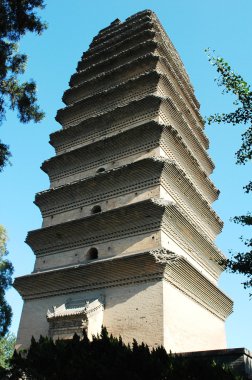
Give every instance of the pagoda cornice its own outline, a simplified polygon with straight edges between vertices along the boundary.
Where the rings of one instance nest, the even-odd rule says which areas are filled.
[[[76,102],[83,100],[113,88],[126,82],[131,79],[135,79],[139,76],[152,72],[156,68],[158,73],[161,75],[161,83],[165,88],[164,90],[167,94],[168,88],[175,102],[180,108],[188,124],[191,126],[191,133],[195,135],[204,148],[208,146],[208,140],[202,131],[202,129],[198,124],[197,118],[201,124],[203,120],[197,116],[200,114],[194,110],[194,113],[191,112],[192,108],[183,95],[183,89],[181,89],[181,82],[176,77],[172,69],[167,60],[152,53],[149,53],[108,71],[102,73],[77,85],[70,88],[65,92],[62,100],[68,105],[72,105]],[[162,62],[162,68],[157,66],[159,62]],[[132,67],[135,70],[131,70]]]
[[[19,277],[15,279],[14,286],[26,300],[39,299],[50,296],[64,294],[68,294],[90,290],[100,290],[113,287],[124,286],[128,284],[135,284],[143,282],[154,282],[162,279],[178,289],[220,318],[225,319],[232,311],[232,301],[203,275],[196,270],[185,258],[165,249],[149,251],[133,254],[129,256],[120,257],[120,256],[88,263],[82,264],[41,272],[34,273],[30,275]]]
[[[27,236],[26,242],[33,250],[36,256],[40,256],[51,255],[60,252],[63,256],[63,252],[70,251],[74,249],[87,247],[114,240],[121,240],[130,237],[154,233],[155,232],[162,231],[183,250],[187,256],[200,265],[212,275],[216,280],[223,269],[220,264],[225,258],[212,241],[199,226],[189,220],[182,208],[172,202],[157,198],[153,198],[118,208],[60,224],[43,228],[29,232]]]
[[[155,258],[158,263],[165,265],[164,278],[170,283],[178,289],[182,291],[200,304],[205,306],[206,308],[224,320],[233,312],[233,302],[226,294],[221,291],[193,266],[185,257],[178,255],[174,255],[174,253],[162,248],[150,252]],[[216,314],[217,309],[220,313]]]
[[[89,80],[98,76],[110,70],[119,66],[123,63],[127,63],[133,60],[146,55],[147,54],[152,53],[158,56],[164,60],[166,60],[166,68],[168,68],[176,83],[179,87],[183,95],[189,103],[191,107],[198,119],[203,129],[203,122],[201,117],[198,111],[199,104],[196,105],[194,101],[187,88],[181,80],[171,64],[168,61],[165,56],[162,44],[155,39],[150,39],[142,42],[136,41],[135,45],[131,45],[128,49],[120,51],[116,50],[115,54],[113,54],[103,59],[97,63],[90,64],[85,68],[72,75],[70,82],[70,86],[75,86],[79,84],[85,80]]]
[[[96,54],[109,48],[122,43],[132,37],[140,34],[143,32],[148,31],[152,31],[153,29],[153,22],[151,18],[147,17],[148,18],[143,18],[139,20],[136,22],[132,23],[130,28],[125,28],[121,29],[120,34],[117,33],[112,36],[108,39],[104,39],[100,41],[99,42],[99,43],[95,45],[91,43],[89,46],[89,49],[82,54],[82,60],[84,60],[94,54]]]
[[[114,45],[110,48],[105,49],[106,55],[104,51],[95,53],[80,63],[78,67],[80,71],[91,65],[89,64],[96,64],[111,57],[111,53],[113,56],[113,51],[115,51],[116,55],[126,50],[132,46],[132,42],[128,46],[124,44],[125,40],[119,45],[123,44],[122,49],[117,49],[119,48]],[[169,58],[173,61],[173,57],[171,53],[165,44],[161,42],[162,38],[156,31],[155,37],[153,34],[152,39],[156,40],[156,49],[158,49],[157,55],[160,55]],[[175,64],[174,68],[172,64],[171,65],[176,73],[176,76],[184,88],[183,92],[188,93],[194,108],[197,105],[193,101],[193,95],[188,87],[187,83],[181,75],[180,71]],[[135,42],[137,46],[142,42],[146,41],[146,39],[143,41],[136,40]],[[137,39],[139,37],[138,35],[134,37]],[[100,55],[101,57],[103,59],[100,59]],[[128,58],[132,59],[131,57]],[[201,123],[202,125],[202,118]],[[151,38],[151,36],[148,37]],[[112,48],[112,53],[111,51]]]
[[[222,231],[223,223],[216,213],[197,189],[185,173],[175,162],[165,159],[163,162],[163,170],[161,178],[161,184],[175,200],[184,209],[188,216],[192,218],[196,224],[198,223],[211,234],[212,238],[213,238]]]
[[[107,90],[104,90],[97,94],[83,99],[77,102],[73,105],[65,108],[58,111],[56,119],[57,120],[62,122],[64,126],[74,123],[79,120],[92,115],[92,113],[99,114],[118,107],[120,103],[121,106],[128,104],[131,98],[140,99],[147,93],[151,93],[160,92],[160,96],[162,94],[161,85],[162,85],[161,80],[167,86],[168,81],[164,75],[159,74],[155,71],[151,71],[140,75],[125,82],[120,85],[117,85]],[[209,175],[213,169],[213,163],[199,141],[190,128],[188,123],[183,116],[182,112],[178,109],[174,101],[170,97],[166,96],[164,99],[167,103],[169,115],[164,113],[163,117],[166,124],[172,124],[179,132],[190,147],[190,149],[198,161],[204,171]]]
[[[106,72],[121,66],[123,64],[129,63],[133,60],[141,57],[147,54],[151,53],[155,54],[155,51],[157,46],[157,42],[152,39],[148,39],[144,41],[136,44],[125,50],[115,53],[101,61],[97,63],[92,64],[85,68],[81,70],[76,72],[72,75],[69,83],[70,87],[78,85],[83,81],[89,80],[93,78]]]
[[[185,92],[180,80],[176,78],[176,73],[174,72],[167,59],[160,56],[159,59],[159,63],[157,66],[157,71],[164,74],[164,79],[166,86],[169,86],[172,91],[172,93],[175,97],[176,101],[180,106],[183,111],[184,116],[189,122],[189,123],[193,128],[193,133],[197,135],[197,137],[205,149],[209,147],[209,141],[202,129],[204,128],[204,123],[202,118],[199,112],[198,108],[192,106],[190,99]]]
[[[192,97],[194,101],[196,106],[199,108],[199,104],[194,94],[194,89],[192,85],[189,77],[186,71],[183,63],[177,51],[166,32],[157,17],[155,13],[153,11],[152,16],[152,18],[155,24],[155,26],[160,34],[162,38],[162,41],[164,45],[167,52],[167,57],[169,57],[170,56],[177,69],[176,71],[185,85],[189,90]]]
[[[113,21],[107,26],[103,28],[99,31],[97,36],[100,35],[106,34],[106,33],[110,31],[115,27],[115,28],[121,24],[122,24],[122,21],[118,18],[117,18]],[[96,38],[94,37],[93,37],[92,41]]]
[[[111,70],[99,73],[96,77],[88,79],[76,85],[71,87],[67,90],[65,92],[62,99],[66,105],[71,105],[81,99],[91,96],[95,94],[100,93],[104,90],[107,90],[127,81],[132,78],[135,78],[139,75],[148,73],[154,70],[159,59],[160,58],[152,53],[149,53],[142,56],[135,58],[132,60],[114,68],[112,66]],[[79,96],[75,94],[78,92]]]
[[[140,25],[142,25],[146,23],[147,22],[152,22],[152,19],[151,14],[144,14],[142,15],[136,19],[123,22],[122,22],[114,27],[110,28],[104,33],[100,33],[95,37],[93,39],[90,45],[89,46],[90,49],[95,47],[106,41],[110,41],[112,37],[116,37],[119,33],[120,36],[124,35],[123,32],[129,32],[133,30]]]
[[[157,265],[152,255],[148,252],[139,253],[128,256],[118,256],[77,265],[58,268],[41,272],[35,272],[30,275],[19,277],[15,279],[14,286],[21,294],[24,299],[33,299],[47,297],[48,295],[65,294],[86,290],[99,289],[132,283],[155,281],[162,278],[163,270],[162,265]],[[143,255],[148,255],[149,266],[143,266],[139,264]]]
[[[50,142],[55,148],[58,154],[89,144],[102,138],[131,128],[145,122],[157,119],[159,116],[161,107],[166,107],[166,99],[158,97],[154,95],[150,95],[138,100],[134,100],[125,105],[104,113],[100,115],[91,117],[73,126],[55,132],[50,135]]]
[[[124,25],[129,25],[136,22],[140,19],[142,19],[146,17],[151,18],[153,11],[149,10],[143,10],[129,17],[123,22],[122,23],[120,19],[116,19],[114,23],[113,21],[109,26],[102,29],[101,29],[96,37],[94,37],[92,41],[95,41],[97,37],[97,39],[98,39],[103,36],[105,36],[109,33],[115,31],[119,28],[120,28]]]
[[[99,174],[89,178],[72,183],[56,188],[44,191],[37,194],[34,203],[40,208],[43,217],[54,216],[59,213],[79,208],[133,192],[140,191],[158,185],[162,185],[179,205],[187,212],[189,217],[193,219],[195,223],[201,225],[204,230],[214,238],[221,230],[223,223],[214,211],[209,205],[187,177],[185,173],[175,163],[163,157],[148,158],[114,169]]]
[[[125,41],[128,37],[139,33],[143,28],[151,30],[154,29],[158,34],[161,38],[163,44],[166,50],[174,65],[176,66],[178,74],[180,78],[189,89],[190,93],[194,97],[194,101],[196,100],[194,95],[193,88],[190,82],[190,80],[185,70],[183,63],[179,57],[177,52],[156,16],[153,12],[147,19],[140,17],[134,25],[133,23],[131,29],[123,29],[121,23],[121,33],[117,33],[109,39],[104,39],[98,43],[94,44],[91,43],[90,48],[83,55],[84,59],[92,55],[105,50],[110,47],[118,46],[120,43]]]
[[[198,190],[202,195],[210,204],[217,199],[219,194],[219,190],[215,186],[208,176],[202,169],[197,160],[193,155],[190,150],[184,142],[182,138],[176,130],[169,126],[164,129],[163,140],[162,138],[160,142],[160,146],[164,151],[169,158],[177,162],[177,163],[187,174],[191,181]],[[197,173],[195,176],[194,172],[196,168]],[[174,152],[172,149],[174,146]],[[186,152],[186,155],[183,153]]]
[[[56,119],[65,128],[71,125],[76,124],[84,119],[90,118],[92,116],[102,114],[120,106],[126,105],[131,100],[135,100],[140,99],[148,94],[156,92],[158,82],[161,74],[158,74],[155,70],[138,76],[111,88],[109,90],[105,90],[93,96],[84,99],[77,102],[73,105],[61,109],[57,112]]]
[[[124,132],[117,134],[111,137],[105,137],[96,142],[90,144],[68,152],[59,155],[51,158],[43,163],[41,169],[54,178],[60,178],[65,175],[84,170],[92,167],[97,168],[109,161],[118,159],[120,157],[125,157],[159,146],[159,140],[164,127],[156,122],[152,121],[140,125]],[[99,157],[96,153],[99,152]]]
[[[131,48],[148,40],[153,40],[157,42],[159,41],[158,37],[159,37],[156,31],[152,29],[147,29],[130,36],[124,40],[118,42],[110,46],[105,46],[104,49],[100,50],[96,52],[95,51],[91,54],[87,56],[80,61],[77,66],[77,71],[81,71],[87,68],[91,65],[96,64],[111,57],[111,56],[116,55]],[[161,35],[160,38],[161,40]]]
[[[166,125],[172,125],[177,131],[182,138],[184,143],[186,144],[191,153],[197,160],[203,171],[210,175],[215,167],[213,162],[207,152],[202,145],[197,136],[184,116],[183,112],[177,107],[176,101],[172,100],[172,97],[168,96],[165,96],[162,103],[160,107],[159,115],[161,120],[160,122]]]
[[[64,126],[74,123],[89,117],[94,113],[98,115],[111,109],[116,108],[120,105],[122,106],[127,104],[131,98],[140,99],[147,93],[153,92],[151,93],[159,92],[160,84],[160,80],[163,78],[167,82],[164,76],[153,71],[140,75],[110,89],[84,99],[77,102],[73,105],[65,108],[58,111],[56,119],[57,120],[62,122]],[[189,142],[188,139],[194,144],[190,146],[190,149],[195,158],[197,157],[199,165],[201,165],[203,170],[209,175],[212,172],[213,166],[212,162],[204,149],[198,141],[195,135],[190,133],[190,129],[180,110],[176,106],[172,99],[167,96],[165,100],[169,109],[169,116],[165,114],[163,116],[165,119],[165,123],[174,125],[177,130],[181,133],[185,141]]]
[[[146,22],[143,26],[156,31],[155,39],[160,42],[165,50],[164,56],[168,56],[173,65],[176,69],[177,74],[184,85],[188,90],[191,96],[196,107],[199,107],[199,104],[195,98],[194,91],[184,67],[184,66],[175,48],[158,20],[153,13],[151,17],[152,22]],[[111,48],[114,49],[115,46],[121,46],[122,43],[132,36],[132,33],[134,33],[134,29],[123,34],[117,34],[113,37],[92,47],[90,46],[89,50],[83,54],[84,60],[81,62],[86,62],[86,58],[95,55],[99,54],[100,51],[104,52]],[[137,23],[138,29],[142,26]],[[80,63],[80,67],[84,64]]]
[[[41,168],[47,173],[53,181],[58,180],[92,169],[94,169],[109,162],[136,155],[149,150],[161,147],[170,159],[174,160],[187,174],[194,185],[209,203],[213,202],[218,196],[218,191],[200,165],[176,130],[170,126],[162,125],[153,121],[141,125],[116,135],[68,152],[54,157],[44,162]],[[97,158],[97,152],[100,152],[99,160]]]
[[[50,143],[56,150],[59,154],[76,148],[78,145],[83,146],[117,133],[158,118],[159,113],[159,109],[162,99],[154,95],[150,95],[138,100],[134,100],[123,106],[114,109],[97,116],[93,116],[77,124],[65,129],[58,130],[50,135]]]

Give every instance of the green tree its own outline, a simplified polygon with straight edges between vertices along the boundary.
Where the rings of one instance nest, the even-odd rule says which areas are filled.
[[[239,165],[246,165],[252,158],[252,92],[248,84],[239,74],[235,73],[227,62],[223,58],[214,56],[214,54],[208,49],[208,57],[210,62],[216,69],[219,76],[216,80],[218,85],[224,88],[222,93],[230,93],[234,94],[236,98],[233,104],[234,104],[236,108],[233,112],[211,115],[207,120],[209,124],[216,123],[220,124],[222,123],[234,125],[243,125],[245,129],[241,136],[241,147],[236,153],[236,163]],[[231,258],[227,260],[227,267],[231,272],[243,274],[246,278],[243,284],[245,288],[252,288],[252,238],[244,239],[242,236],[241,239],[245,246],[245,252],[236,252]],[[252,215],[250,209],[247,214],[233,217],[233,221],[244,226],[252,226]],[[251,181],[243,187],[246,194],[252,192],[252,181]]]
[[[12,358],[14,351],[15,346],[16,338],[13,333],[7,333],[5,337],[0,338],[0,367],[5,368],[9,368],[10,363],[10,359]]]
[[[37,104],[36,91],[36,85],[33,80],[22,82],[20,79],[20,75],[24,74],[27,61],[27,55],[19,53],[18,48],[18,43],[22,37],[28,32],[33,32],[40,35],[47,26],[41,21],[40,17],[36,14],[37,10],[44,8],[44,0],[1,0],[0,3],[0,126],[4,120],[7,109],[15,110],[21,123],[27,123],[31,121],[38,122],[43,118],[44,114],[39,108]],[[10,324],[12,315],[11,309],[5,299],[5,292],[12,283],[11,276],[13,272],[13,266],[5,257],[7,253],[6,246],[6,233],[3,227],[0,225],[0,337],[3,337],[6,333]],[[0,140],[0,173],[9,161],[11,154],[8,146]]]
[[[27,55],[19,53],[17,44],[21,38],[28,32],[34,32],[38,34],[42,33],[46,26],[37,15],[36,12],[39,9],[44,8],[44,0],[1,0],[0,3],[0,125],[5,117],[6,109],[16,110],[21,123],[27,123],[32,120],[37,123],[43,118],[44,114],[40,110],[37,104],[36,91],[36,85],[33,80],[22,82],[20,80],[20,74],[24,74],[27,61]],[[0,172],[7,163],[11,154],[7,145],[0,141]]]
[[[7,332],[9,326],[11,322],[12,313],[11,308],[8,304],[5,299],[5,293],[8,288],[12,285],[12,281],[13,267],[10,261],[5,258],[8,253],[6,247],[6,243],[7,239],[6,232],[3,226],[0,225],[0,337],[3,337]]]
[[[32,339],[30,347],[25,355],[15,352],[11,363],[10,370],[5,372],[6,376],[5,378],[14,380],[21,379],[30,379],[37,380],[41,379],[54,380],[59,379],[70,380],[74,379],[113,380],[208,380],[216,379],[221,380],[236,380],[241,379],[233,374],[230,370],[222,365],[211,362],[211,360],[185,358],[167,353],[163,347],[158,347],[152,350],[144,343],[140,344],[134,341],[132,345],[125,345],[120,338],[118,339],[107,333],[106,329],[102,329],[101,336],[95,337],[90,341],[84,331],[84,338],[80,339],[76,334],[72,339],[66,340],[58,340],[54,342],[50,339],[46,337],[42,337],[37,341]]]

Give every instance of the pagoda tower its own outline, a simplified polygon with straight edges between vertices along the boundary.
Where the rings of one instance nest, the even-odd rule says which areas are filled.
[[[115,336],[121,335],[124,342],[143,341],[153,348],[161,344],[168,350],[179,352],[218,349],[226,348],[225,320],[232,311],[232,302],[216,285],[223,268],[219,263],[225,258],[213,241],[222,228],[222,222],[210,206],[220,194],[209,178],[214,165],[207,153],[208,140],[203,131],[204,125],[190,81],[178,54],[153,11],[146,10],[129,17],[123,23],[117,19],[98,33],[83,56],[70,80],[70,86],[63,96],[65,108],[59,110],[56,119],[63,128],[49,136],[57,155],[43,163],[42,168],[49,176],[51,188],[36,194],[35,203],[41,210],[43,221],[41,229],[29,231],[26,241],[33,250],[36,257],[34,271],[29,275],[17,278],[14,285],[25,300],[17,340],[19,347],[26,348],[30,343],[31,336],[49,335],[53,338],[67,338],[86,329],[89,336],[99,333],[103,324]]]

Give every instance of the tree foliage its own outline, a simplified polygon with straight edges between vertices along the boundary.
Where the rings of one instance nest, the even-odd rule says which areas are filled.
[[[233,112],[211,115],[208,119],[208,124],[217,123],[219,124],[224,123],[235,125],[243,125],[245,129],[241,136],[241,146],[236,153],[236,164],[243,165],[249,162],[252,158],[252,92],[250,86],[241,76],[233,71],[228,63],[223,58],[214,56],[214,54],[208,50],[208,57],[210,62],[216,69],[219,76],[217,79],[218,86],[224,87],[223,93],[231,93],[235,95],[236,99],[234,102],[236,108]],[[252,288],[252,238],[247,239],[241,238],[245,246],[245,252],[238,252],[233,255],[231,259],[227,260],[227,267],[231,272],[245,274],[246,280],[243,284],[245,288]],[[246,215],[237,216],[233,218],[233,221],[244,226],[252,226],[252,215],[250,210]],[[252,181],[251,181],[243,187],[246,194],[252,192]]]
[[[40,110],[37,104],[36,89],[36,85],[33,80],[21,82],[19,76],[25,72],[27,60],[27,55],[19,53],[17,44],[21,38],[25,33],[30,32],[41,34],[46,26],[36,14],[36,10],[44,7],[44,0],[1,0],[0,3],[0,125],[5,117],[6,109],[16,110],[18,115],[19,120],[23,123],[27,123],[32,120],[37,123],[43,118],[44,114]],[[0,172],[8,161],[10,154],[8,147],[0,141]]]
[[[3,337],[7,332],[9,326],[11,322],[12,312],[10,307],[5,299],[5,293],[7,289],[11,286],[12,282],[13,267],[10,261],[5,258],[8,253],[6,249],[6,243],[7,239],[6,232],[3,226],[0,225],[0,337]]]
[[[215,363],[200,359],[187,359],[169,354],[161,346],[151,351],[146,344],[138,344],[135,340],[131,346],[125,345],[121,340],[108,335],[107,331],[104,327],[100,337],[94,337],[91,342],[85,333],[83,340],[76,335],[71,340],[58,340],[54,343],[51,339],[42,337],[37,342],[33,337],[29,350],[25,354],[15,352],[11,363],[11,367],[9,371],[5,371],[6,378],[14,380],[21,379],[27,379],[40,380],[44,379],[51,380],[62,379],[66,380],[70,379],[115,380],[180,380],[208,380],[212,379],[225,380],[238,379],[229,369]]]
[[[10,363],[10,359],[12,358],[14,351],[15,344],[16,340],[16,337],[11,333],[7,333],[5,337],[0,338],[0,367],[5,368],[9,368]]]

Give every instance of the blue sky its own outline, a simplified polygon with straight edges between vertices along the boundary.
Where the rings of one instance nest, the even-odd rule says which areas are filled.
[[[42,219],[39,210],[33,203],[35,193],[48,188],[49,182],[46,174],[39,169],[44,160],[54,155],[53,149],[48,143],[50,133],[60,128],[54,119],[57,110],[63,106],[61,98],[83,52],[100,29],[105,27],[116,18],[123,20],[134,13],[147,8],[155,11],[179,53],[193,84],[197,98],[201,104],[201,114],[205,116],[218,111],[232,110],[233,97],[221,95],[221,89],[214,84],[215,72],[208,62],[204,49],[210,47],[227,60],[248,82],[252,84],[252,73],[251,68],[252,54],[251,47],[252,33],[251,26],[252,2],[248,0],[217,0],[176,0],[127,0],[95,0],[91,2],[78,0],[54,0],[49,2],[41,15],[48,23],[48,29],[42,36],[26,35],[20,44],[20,49],[28,54],[29,58],[26,75],[27,79],[34,78],[38,86],[38,96],[41,107],[46,113],[46,118],[38,125],[21,125],[13,113],[8,113],[7,118],[0,129],[0,138],[9,145],[12,152],[12,166],[7,167],[0,177],[1,193],[0,204],[1,216],[0,221],[8,230],[9,240],[8,244],[9,256],[15,267],[15,276],[26,274],[33,270],[34,258],[32,251],[24,242],[27,232],[40,227]],[[246,166],[236,166],[234,152],[239,149],[243,127],[213,126],[205,128],[210,142],[210,154],[216,166],[212,179],[221,192],[219,199],[213,206],[225,223],[223,231],[216,240],[217,245],[228,255],[229,250],[243,249],[238,236],[249,234],[247,230],[232,223],[229,217],[245,213],[251,205],[251,196],[244,194],[242,188],[251,177],[251,163]],[[236,275],[223,274],[220,281],[220,286],[234,301],[234,312],[227,321],[228,347],[243,347],[252,348],[251,340],[252,301],[249,301],[248,292],[240,285],[242,278]],[[23,302],[15,290],[9,290],[8,299],[14,311],[12,331],[16,332]]]

